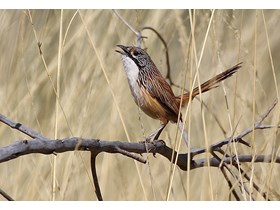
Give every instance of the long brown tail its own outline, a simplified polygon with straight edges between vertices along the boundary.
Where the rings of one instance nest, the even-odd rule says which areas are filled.
[[[209,80],[205,82],[200,86],[201,88],[201,93],[206,92],[214,88],[218,87],[218,83],[219,83],[229,77],[236,73],[239,68],[241,68],[241,64],[243,63],[239,63],[229,69],[221,73]],[[182,106],[186,105],[188,102],[190,98],[190,92],[186,93],[183,96]],[[191,101],[195,96],[199,95],[199,87],[197,87],[193,89],[192,94]],[[182,96],[177,96],[179,97],[176,97],[177,102],[180,103],[181,97]]]

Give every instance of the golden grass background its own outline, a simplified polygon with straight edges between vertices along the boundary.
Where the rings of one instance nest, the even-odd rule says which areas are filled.
[[[24,10],[0,10],[0,48],[1,52],[0,67],[0,109],[2,114],[35,130],[50,138],[64,138],[74,136],[127,141],[126,128],[131,141],[140,141],[159,126],[159,122],[140,113],[131,96],[119,56],[115,51],[117,44],[136,45],[136,35],[110,10],[30,10],[33,26],[30,21],[29,11]],[[195,46],[197,60],[202,56],[199,73],[201,83],[243,60],[243,68],[234,76],[227,80],[218,88],[202,95],[202,98],[211,112],[204,108],[202,112],[199,100],[194,100],[188,113],[191,120],[187,122],[193,147],[205,147],[205,133],[209,145],[230,136],[236,126],[236,134],[253,125],[277,97],[280,73],[279,46],[280,10],[215,10],[208,34],[207,31],[211,14],[211,10],[197,10],[193,12]],[[0,164],[0,188],[17,200],[96,200],[95,191],[90,175],[89,152],[66,152],[56,157],[36,154],[25,156]],[[149,159],[149,164],[141,164],[121,155],[103,153],[98,156],[97,169],[102,193],[105,200],[165,200],[169,181],[170,163],[161,156],[143,155]],[[120,14],[137,30],[145,26],[150,26],[158,30],[166,41],[169,49],[171,68],[171,79],[181,87],[185,79],[188,90],[195,73],[195,52],[189,48],[189,37],[191,32],[190,11],[186,10],[119,10]],[[204,168],[184,172],[176,169],[169,200],[228,200],[229,189],[220,171],[216,168]],[[279,165],[262,163],[254,164],[244,164],[249,172],[253,169],[253,179],[275,200],[279,200]],[[255,131],[254,136],[248,135],[245,140],[250,142],[254,139],[256,154],[270,154],[273,148],[279,156],[279,132],[274,129]],[[166,75],[165,50],[155,34],[144,30],[143,35],[148,37],[143,44],[162,73]],[[18,140],[29,138],[1,123],[0,130],[0,146],[6,146]],[[161,136],[169,146],[174,143],[177,125],[169,124]],[[265,120],[266,124],[279,124],[279,104],[272,114]],[[42,51],[51,80],[40,56],[34,31],[42,45]],[[238,154],[251,154],[252,150],[238,146]],[[52,87],[52,82],[58,91],[61,108],[58,104],[55,92]],[[218,119],[226,133],[222,132],[213,115]],[[175,93],[180,95],[180,88],[173,87]],[[182,143],[181,151],[186,152],[186,146]],[[226,108],[225,93],[230,107]],[[205,131],[203,127],[202,114],[205,119]],[[109,83],[105,79],[105,72],[108,77]],[[187,61],[190,54],[192,61]],[[255,195],[261,201],[261,196]],[[55,181],[54,189],[53,176]]]

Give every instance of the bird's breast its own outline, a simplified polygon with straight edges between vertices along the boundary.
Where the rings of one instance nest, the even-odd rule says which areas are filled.
[[[124,55],[121,56],[125,72],[128,80],[129,86],[135,102],[141,109],[143,111],[152,118],[162,120],[160,121],[165,122],[169,120],[173,121],[177,121],[177,116],[168,111],[156,98],[152,97],[147,89],[149,87],[145,87],[140,83],[139,76],[139,68],[132,59]]]
[[[131,92],[137,105],[140,107],[143,105],[143,99],[144,101],[143,95],[141,92],[141,91],[138,79],[139,73],[139,69],[138,67],[133,60],[126,56],[123,55],[121,56],[124,68],[128,81]]]

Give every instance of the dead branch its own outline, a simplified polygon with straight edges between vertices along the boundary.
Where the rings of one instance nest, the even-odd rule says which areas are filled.
[[[118,153],[143,163],[147,161],[140,155],[144,153],[158,153],[167,159],[171,162],[176,164],[181,170],[188,171],[188,162],[190,162],[190,170],[202,167],[208,166],[220,168],[231,189],[233,185],[226,174],[224,169],[227,169],[232,176],[235,177],[236,183],[242,184],[227,166],[227,164],[231,164],[236,167],[243,162],[250,162],[253,160],[256,164],[257,162],[268,163],[272,162],[280,163],[280,157],[271,155],[246,155],[230,156],[224,152],[223,147],[233,142],[241,143],[246,146],[250,146],[243,138],[254,130],[259,129],[269,129],[276,126],[270,125],[263,125],[261,124],[277,104],[277,100],[275,100],[271,106],[254,126],[245,130],[235,137],[226,138],[212,145],[208,149],[202,148],[192,149],[190,156],[192,161],[188,161],[189,153],[178,154],[178,158],[176,162],[177,152],[165,144],[163,140],[154,141],[151,143],[136,142],[132,143],[124,141],[117,141],[94,139],[89,139],[77,137],[51,140],[45,137],[20,123],[16,122],[0,114],[0,121],[14,129],[18,130],[33,138],[29,140],[19,140],[7,146],[0,148],[0,163],[26,155],[34,153],[45,154],[63,153],[65,152],[78,150],[91,152],[91,168],[97,196],[98,200],[103,200],[97,177],[96,168],[96,158],[98,154],[102,152],[111,153]],[[195,158],[197,155],[209,152],[213,156],[208,160],[204,158]],[[225,156],[221,159],[215,154],[215,151],[219,152]],[[233,191],[234,197],[238,200],[240,199],[234,189]],[[254,182],[254,187],[259,193],[259,188]],[[261,196],[268,197],[265,193]]]
[[[162,140],[152,142],[152,143],[142,143],[135,143],[123,141],[117,141],[93,139],[88,139],[76,137],[60,139],[53,140],[41,141],[37,138],[29,140],[23,140],[17,141],[10,145],[0,148],[0,163],[4,162],[26,155],[35,153],[44,154],[63,153],[65,152],[78,150],[83,151],[89,151],[97,153],[105,152],[108,153],[118,153],[134,159],[145,164],[143,157],[134,158],[136,155],[127,155],[127,153],[134,153],[138,154],[149,153],[157,153],[163,156],[173,163],[175,162],[175,158],[172,159],[172,153],[173,149],[165,145]],[[269,163],[273,161],[280,164],[280,157],[273,157],[270,155],[257,155],[253,157],[252,155],[238,155],[240,156],[229,157],[225,157],[223,161],[226,163],[236,162],[237,157],[240,162],[251,162],[254,157],[254,162],[262,162]],[[177,164],[179,168],[185,171],[187,170],[188,152],[183,154],[179,154]],[[192,159],[190,170],[194,170],[192,169],[203,167],[207,165],[207,160],[203,158],[201,159]],[[210,158],[210,166],[215,167],[219,167],[220,162],[215,158]],[[205,149],[195,149],[193,153],[191,150],[191,158],[198,154],[196,151],[205,151]],[[125,155],[122,150],[126,151]],[[174,158],[176,155],[176,150],[175,152]]]
[[[99,201],[103,201],[103,199],[100,188],[97,175],[96,168],[96,158],[99,153],[95,152],[91,152],[91,168],[93,180],[94,181],[95,191],[97,197]]]
[[[32,138],[37,138],[44,141],[47,141],[48,139],[42,135],[35,131],[27,127],[20,123],[15,122],[4,116],[0,114],[0,121],[4,123],[10,127],[14,129],[18,130],[23,133]]]
[[[9,201],[14,201],[14,199],[4,191],[0,188],[0,194]]]

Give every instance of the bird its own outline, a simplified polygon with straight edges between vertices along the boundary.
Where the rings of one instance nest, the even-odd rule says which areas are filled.
[[[161,124],[159,128],[150,135],[146,140],[157,140],[168,122],[177,123],[179,119],[179,125],[182,124],[182,115],[180,112],[181,97],[182,99],[182,106],[186,105],[191,100],[196,96],[200,94],[200,88],[202,93],[206,92],[214,88],[218,87],[218,83],[226,79],[236,73],[238,69],[240,69],[242,63],[239,63],[219,74],[190,91],[185,93],[181,96],[175,96],[174,92],[169,84],[162,75],[149,55],[144,49],[134,46],[117,45],[120,49],[114,50],[121,55],[121,59],[131,92],[135,102],[140,109],[146,114],[152,118],[160,120]]]

